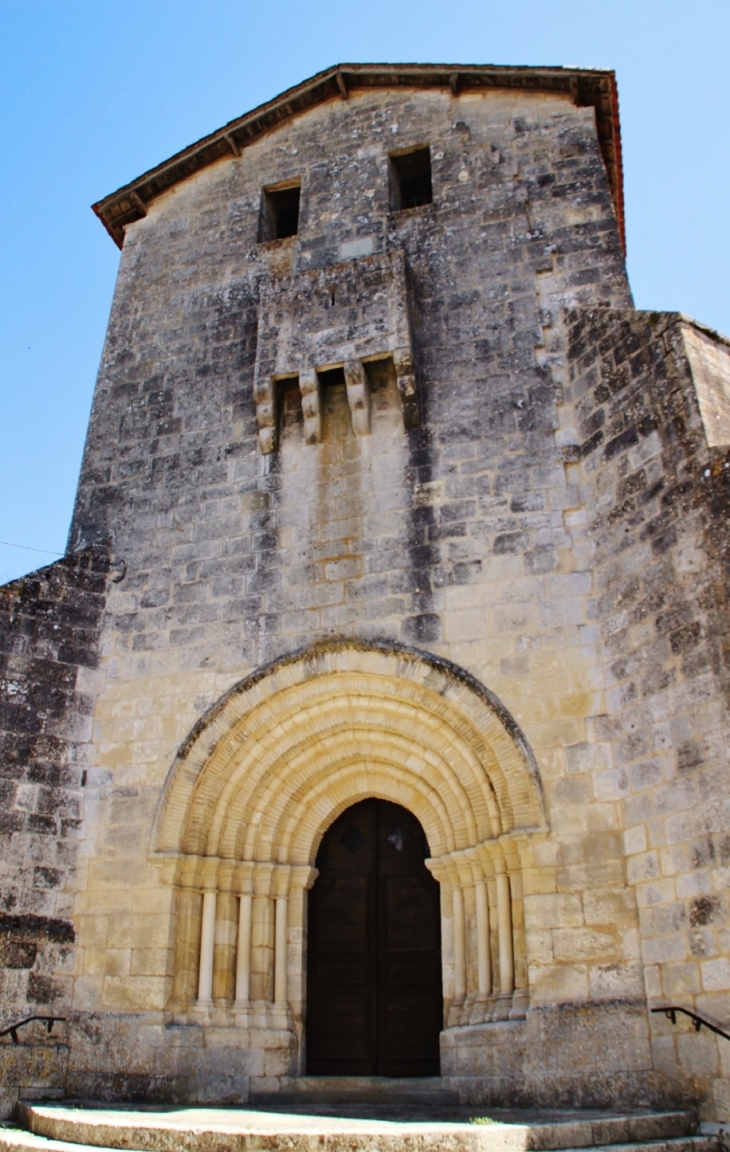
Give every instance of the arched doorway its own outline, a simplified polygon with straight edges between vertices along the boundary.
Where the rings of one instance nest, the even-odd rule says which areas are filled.
[[[532,753],[513,718],[493,695],[464,671],[441,659],[394,645],[334,640],[288,657],[236,684],[199,721],[177,753],[158,812],[150,863],[175,890],[171,931],[175,957],[166,1008],[178,1020],[216,1028],[237,1028],[267,1079],[306,1071],[308,908],[320,846],[329,829],[350,807],[374,796],[406,809],[428,839],[428,870],[438,883],[441,929],[441,972],[446,1061],[453,1030],[523,1016],[529,1004],[523,878],[541,882],[535,848],[546,832],[540,782]]]
[[[430,850],[421,824],[406,808],[388,801],[370,798],[349,807],[329,828],[320,845],[315,864],[319,875],[309,895],[307,987],[307,1072],[311,1074],[423,1076],[439,1074],[439,1036],[443,1022],[439,886],[423,863]]]

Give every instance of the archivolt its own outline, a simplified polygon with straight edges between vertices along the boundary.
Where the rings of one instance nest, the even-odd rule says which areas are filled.
[[[392,646],[340,642],[320,645],[279,662],[237,684],[197,725],[173,764],[158,814],[153,847],[157,852],[231,860],[300,865],[313,863],[322,834],[341,811],[361,797],[378,796],[405,805],[422,821],[433,857],[457,852],[514,831],[544,827],[543,807],[537,771],[528,746],[512,717],[486,688],[454,665],[420,652]]]

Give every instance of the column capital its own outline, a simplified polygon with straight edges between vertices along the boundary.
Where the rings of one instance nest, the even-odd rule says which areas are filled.
[[[291,865],[290,881],[292,890],[298,888],[306,890],[312,887],[319,874],[319,870],[312,866],[308,865]]]
[[[205,858],[202,864],[201,886],[205,892],[217,892],[219,887],[219,873],[220,861],[216,857]]]
[[[460,879],[458,867],[453,855],[448,855],[432,860],[425,862],[428,868],[439,882],[445,883],[453,889],[460,886]]]
[[[282,864],[276,864],[274,868],[272,879],[272,893],[277,899],[287,897],[289,893],[291,874],[292,869],[290,865]]]
[[[240,861],[236,864],[235,873],[235,884],[239,895],[252,894],[253,892],[255,863],[252,861]]]
[[[236,873],[237,866],[235,861],[219,861],[217,870],[218,886],[218,891],[237,894]]]
[[[272,862],[255,862],[253,876],[253,888],[255,896],[270,896],[275,866]]]

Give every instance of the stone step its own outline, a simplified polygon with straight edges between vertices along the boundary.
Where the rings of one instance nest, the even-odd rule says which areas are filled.
[[[256,1107],[321,1104],[347,1104],[400,1105],[407,1104],[444,1106],[460,1104],[458,1091],[446,1087],[441,1077],[415,1078],[393,1078],[373,1076],[354,1077],[340,1076],[303,1076],[284,1081],[282,1089],[275,1093],[252,1095],[251,1104]]]
[[[85,1146],[80,1144],[46,1138],[23,1129],[16,1128],[6,1122],[1,1122],[0,1127],[0,1152],[80,1152]],[[97,1147],[95,1152],[117,1152],[111,1149],[101,1149]],[[140,1149],[133,1152],[141,1152]]]
[[[265,1132],[252,1129],[228,1147],[266,1152],[309,1152],[315,1148],[318,1152],[366,1152],[371,1149],[390,1152],[490,1152],[489,1134],[476,1125],[451,1125],[447,1132],[443,1126],[428,1125],[426,1131],[412,1131],[412,1126],[403,1125],[393,1129],[377,1124],[365,1129],[346,1129],[335,1131],[323,1126],[287,1131]],[[45,1138],[21,1129],[0,1127],[0,1152],[82,1152],[88,1145]],[[718,1136],[693,1136],[659,1141],[604,1146],[606,1152],[719,1152]],[[167,1145],[168,1152],[173,1152],[182,1146],[175,1135]],[[118,1152],[99,1145],[94,1145],[96,1152]],[[590,1152],[583,1148],[565,1150],[565,1152]]]
[[[634,1113],[623,1115],[600,1113],[509,1113],[510,1120],[498,1118],[494,1109],[401,1106],[400,1115],[317,1115],[308,1110],[294,1111],[239,1109],[81,1106],[26,1104],[18,1107],[18,1118],[25,1130],[0,1129],[0,1152],[80,1152],[80,1146],[141,1152],[243,1152],[251,1149],[294,1152],[315,1149],[321,1152],[356,1152],[374,1149],[392,1152],[526,1152],[531,1149],[576,1152],[601,1146],[603,1152],[719,1152],[718,1137],[690,1134],[697,1122],[692,1112]],[[358,1112],[352,1103],[337,1111]],[[481,1117],[490,1117],[487,1123],[473,1122]],[[648,1135],[663,1129],[661,1138]],[[445,1111],[455,1118],[442,1118]],[[376,1106],[363,1105],[369,1111]]]
[[[573,1147],[592,1147],[664,1140],[695,1135],[697,1127],[696,1115],[692,1110],[647,1111],[622,1114],[585,1110],[510,1110],[484,1106],[461,1106],[456,1103],[457,1093],[435,1087],[430,1090],[424,1080],[417,1088],[408,1088],[408,1081],[392,1082],[392,1099],[374,1089],[371,1095],[366,1086],[355,1081],[355,1090],[347,1084],[347,1079],[333,1080],[328,1084],[317,1085],[316,1081],[301,1092],[298,1087],[303,1081],[292,1081],[291,1089],[257,1100],[252,1106],[275,1111],[333,1117],[431,1122],[478,1123],[486,1117],[500,1130],[500,1147],[523,1151],[528,1149],[555,1150]],[[403,1085],[401,1099],[399,1085]]]

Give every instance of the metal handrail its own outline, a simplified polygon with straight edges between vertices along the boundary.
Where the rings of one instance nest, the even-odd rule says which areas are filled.
[[[35,1015],[26,1018],[12,1025],[0,1032],[0,1038],[10,1035],[14,1044],[19,1044],[17,1032],[18,1029],[34,1021],[40,1021],[46,1023],[46,1033],[50,1035],[54,1023],[59,1022],[65,1022],[65,1017]]]
[[[657,1013],[662,1012],[671,1020],[672,1024],[676,1024],[676,1014],[681,1013],[692,1020],[694,1029],[698,1033],[703,1026],[714,1033],[730,1041],[730,1035],[704,1018],[691,1011],[679,1006],[664,1006],[650,1009],[652,1013]]]

